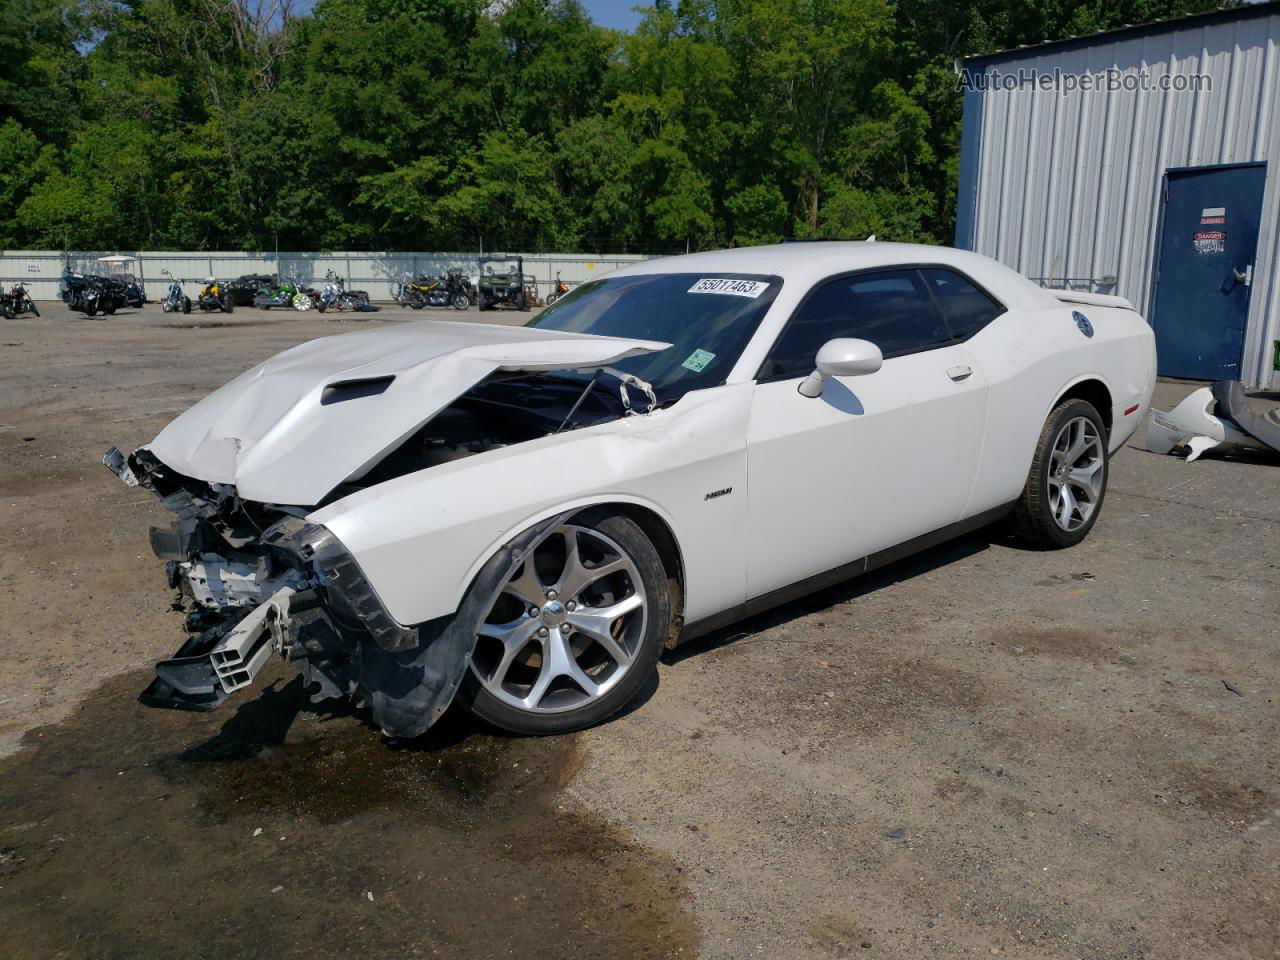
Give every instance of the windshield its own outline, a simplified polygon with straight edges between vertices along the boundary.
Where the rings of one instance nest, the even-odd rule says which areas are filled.
[[[780,278],[760,275],[668,273],[606,278],[581,284],[530,321],[530,326],[563,331],[671,342],[669,349],[621,360],[613,366],[651,383],[662,402],[672,401],[688,391],[722,384],[782,286]]]

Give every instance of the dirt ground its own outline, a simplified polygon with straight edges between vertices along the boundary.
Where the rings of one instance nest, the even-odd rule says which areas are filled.
[[[421,743],[387,744],[354,713],[312,714],[283,665],[223,711],[205,715],[151,711],[134,702],[153,662],[175,649],[180,628],[145,533],[164,513],[149,494],[124,488],[98,462],[110,444],[128,450],[150,439],[168,419],[257,360],[307,338],[423,315],[387,310],[359,323],[277,312],[172,319],[153,307],[93,321],[44,304],[45,318],[0,321],[0,755],[0,935],[0,958],[299,957],[759,957],[1278,958],[1280,947],[1280,456],[1209,457],[1191,465],[1140,450],[1140,434],[1114,461],[1109,496],[1091,539],[1069,552],[1029,552],[994,530],[966,538],[670,653],[641,703],[610,724],[576,736],[534,741],[498,737],[452,714]],[[1156,406],[1169,406],[1192,387],[1162,383]]]

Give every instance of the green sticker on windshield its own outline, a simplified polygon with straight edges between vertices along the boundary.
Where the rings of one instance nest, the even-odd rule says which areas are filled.
[[[715,354],[701,349],[695,349],[691,355],[681,364],[681,366],[694,372],[702,372],[715,357]]]

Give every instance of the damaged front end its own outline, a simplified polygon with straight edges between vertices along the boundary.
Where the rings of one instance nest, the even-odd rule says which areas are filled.
[[[174,606],[184,612],[188,637],[172,658],[157,663],[155,679],[139,698],[147,705],[192,710],[211,710],[252,681],[274,651],[298,667],[315,700],[359,694],[363,679],[399,668],[419,648],[419,627],[404,627],[390,616],[350,555],[325,527],[306,520],[302,509],[243,501],[232,486],[193,480],[170,470],[145,448],[127,457],[113,446],[102,460],[125,484],[150,489],[177,518],[167,529],[152,528],[150,539],[155,555],[166,562],[167,581],[176,592]],[[416,709],[432,719],[421,725],[424,730],[450,700],[462,672],[456,668],[427,686]]]

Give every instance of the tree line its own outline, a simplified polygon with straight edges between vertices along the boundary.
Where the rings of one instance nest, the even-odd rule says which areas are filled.
[[[291,0],[6,0],[0,7],[0,246],[9,249],[496,249],[660,252],[813,237],[862,237],[947,243],[952,236],[961,108],[955,57],[1210,8],[1213,0],[677,0],[656,0],[632,34],[597,27],[576,0],[318,0],[310,11],[295,10]]]

